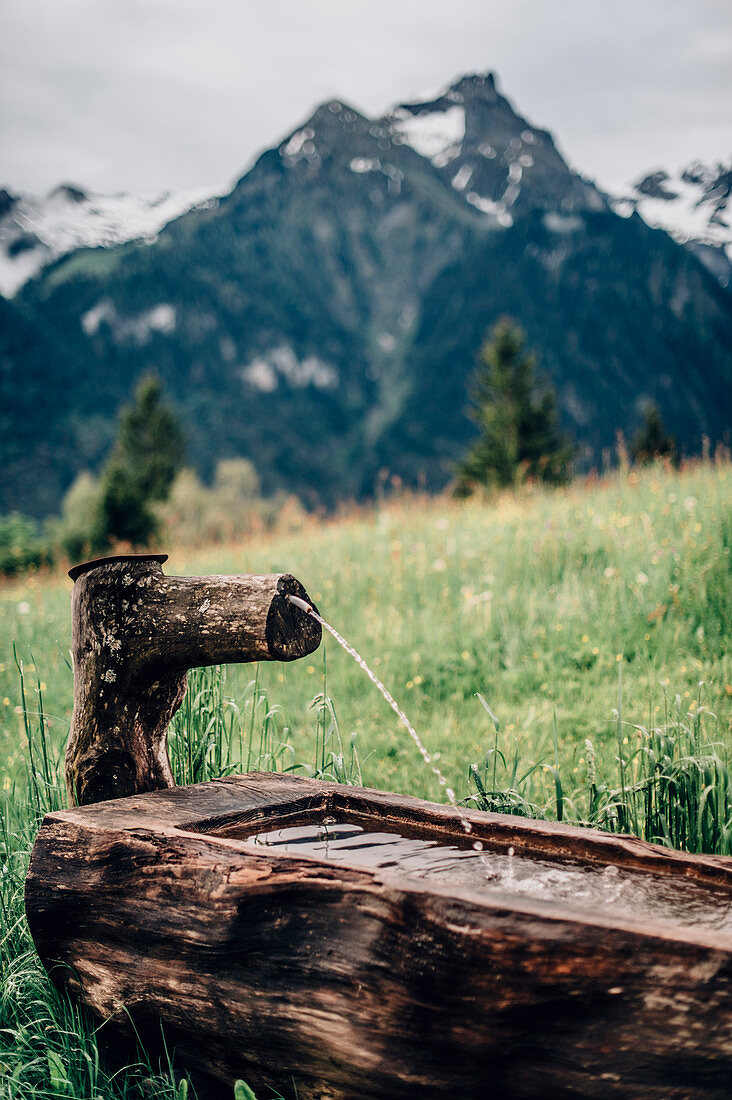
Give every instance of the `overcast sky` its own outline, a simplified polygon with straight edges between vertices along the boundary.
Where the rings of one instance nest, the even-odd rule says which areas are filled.
[[[372,114],[466,72],[495,70],[504,93],[531,122],[551,129],[572,165],[610,189],[659,164],[674,169],[693,159],[724,160],[732,153],[732,0],[427,0],[0,0],[0,181],[14,190],[44,191],[65,180],[103,191],[174,189],[226,184],[238,176],[260,150],[277,142],[323,100],[337,96]]]

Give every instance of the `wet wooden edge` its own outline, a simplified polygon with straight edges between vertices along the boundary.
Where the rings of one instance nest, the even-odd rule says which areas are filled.
[[[238,853],[245,863],[254,856],[274,862],[272,866],[334,867],[332,862],[311,854],[296,855],[267,850],[227,831],[258,831],[271,827],[284,827],[329,815],[343,815],[355,823],[376,824],[383,830],[404,830],[465,843],[480,841],[488,852],[513,847],[518,855],[592,863],[676,878],[682,889],[684,880],[732,892],[732,857],[685,854],[626,835],[473,810],[466,810],[386,792],[273,773],[251,773],[194,785],[128,797],[46,815],[40,833],[47,844],[55,830],[70,825],[97,832],[126,833],[138,840],[146,834],[170,834],[206,842],[233,857]],[[566,904],[504,894],[498,890],[490,897],[464,886],[430,882],[393,868],[366,869],[339,862],[337,866],[369,889],[381,883],[402,893],[433,894],[454,900],[475,910],[509,910],[546,920],[625,931],[635,935],[687,943],[727,953],[732,952],[732,935],[718,930],[667,924],[648,920],[578,912]],[[462,823],[466,821],[472,826],[468,838]]]

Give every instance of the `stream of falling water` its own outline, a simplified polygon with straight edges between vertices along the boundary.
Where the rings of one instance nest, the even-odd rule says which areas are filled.
[[[416,746],[424,762],[437,778],[440,786],[444,788],[446,796],[451,804],[458,809],[462,826],[465,832],[470,833],[473,827],[462,813],[453,790],[447,784],[447,780],[441,770],[434,762],[416,730],[392,695],[351,644],[332,626],[327,622],[304,600],[296,596],[288,595],[287,600],[317,620],[333,637],[344,650],[349,653],[380,692],[408,732]]]

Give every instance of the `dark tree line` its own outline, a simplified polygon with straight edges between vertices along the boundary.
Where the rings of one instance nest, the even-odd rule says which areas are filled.
[[[85,473],[65,497],[63,516],[54,522],[55,539],[43,540],[34,522],[16,513],[0,517],[0,573],[11,573],[53,559],[56,546],[74,560],[88,553],[102,554],[118,543],[138,548],[152,544],[158,535],[159,505],[167,500],[184,460],[185,448],[181,425],[163,397],[162,384],[155,375],[145,375],[138,384],[132,402],[120,412],[117,437],[98,480]],[[538,373],[536,356],[527,350],[524,332],[509,318],[502,318],[489,331],[480,349],[470,389],[471,415],[479,431],[456,470],[456,495],[466,496],[478,487],[506,488],[531,480],[556,485],[568,481],[575,449],[560,426],[555,389]],[[637,466],[660,459],[678,462],[678,447],[664,426],[658,405],[650,404],[630,446],[630,456]],[[230,473],[241,481],[241,468]],[[190,507],[201,507],[192,494]]]

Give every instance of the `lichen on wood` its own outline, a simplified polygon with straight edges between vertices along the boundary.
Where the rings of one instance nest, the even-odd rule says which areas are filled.
[[[321,625],[285,600],[290,592],[312,603],[302,585],[291,575],[183,577],[165,577],[159,556],[119,556],[76,568],[72,601],[74,677],[74,707],[66,760],[66,782],[71,803],[85,804],[175,785],[167,753],[167,727],[185,695],[188,669],[208,665],[266,660],[291,661],[314,651],[321,641]]]

